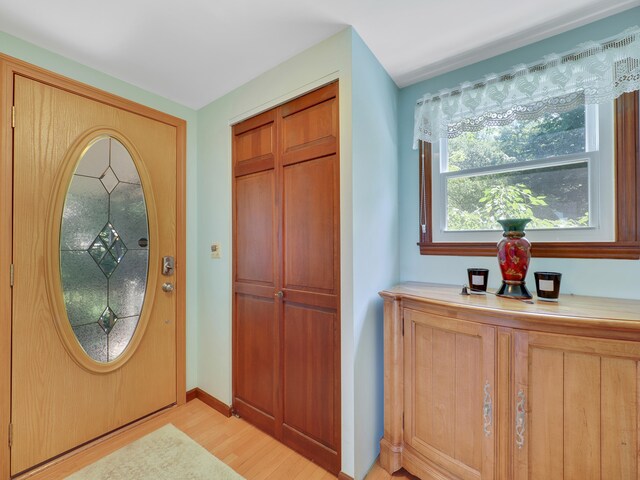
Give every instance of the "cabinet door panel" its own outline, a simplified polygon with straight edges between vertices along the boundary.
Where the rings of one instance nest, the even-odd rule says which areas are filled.
[[[426,409],[441,413],[438,415],[415,415],[416,437],[432,439],[430,444],[439,451],[454,452],[455,438],[454,423],[449,420],[455,417],[455,372],[456,338],[454,333],[435,329],[418,323],[415,327],[415,340],[416,370],[422,370],[424,364],[424,372],[431,365],[429,369],[430,379],[425,378],[415,384],[417,399],[421,397],[429,398],[429,402],[424,404]],[[439,388],[432,388],[435,384]]]
[[[638,424],[638,397],[636,391],[638,387],[638,369],[637,362],[631,359],[603,358],[601,364],[601,406],[602,410],[601,427],[602,442],[601,444],[602,472],[608,472],[611,478],[637,478]]]
[[[551,350],[537,349],[531,352],[531,367],[532,383],[542,387],[530,391],[531,415],[531,436],[541,440],[531,445],[530,452],[530,459],[531,479],[537,480],[562,478],[563,472],[564,445],[563,440],[563,422],[564,400],[563,375],[564,361],[562,352]]]
[[[600,417],[601,413],[600,402],[601,387],[600,382],[600,357],[580,353],[564,352],[564,359],[564,441],[564,478],[577,478],[587,480],[600,480]]]
[[[484,435],[484,384],[488,385],[487,390],[491,396],[495,388],[495,328],[406,309],[404,313],[405,343],[405,435],[404,442],[430,462],[462,479],[492,479],[495,475],[495,418],[487,428],[488,435]]]
[[[515,368],[516,390],[522,390],[528,399],[525,409],[524,435],[522,448],[515,448],[515,478],[519,480],[566,479],[595,479],[600,480],[637,478],[638,472],[638,396],[640,392],[638,380],[638,361],[640,357],[640,343],[528,332],[516,334],[516,364]]]
[[[482,367],[482,350],[483,346],[481,337],[462,334],[456,334],[455,395],[455,458],[461,462],[479,471],[481,470],[482,446],[482,428],[469,428],[469,427],[483,424],[482,409],[477,407],[483,405],[482,390],[482,380],[483,376],[478,374]]]

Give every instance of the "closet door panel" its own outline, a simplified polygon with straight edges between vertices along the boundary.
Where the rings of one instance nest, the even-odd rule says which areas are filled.
[[[275,165],[276,138],[275,113],[270,111],[248,120],[234,127],[234,172],[235,176],[239,176],[264,170],[273,169]]]
[[[250,295],[238,294],[236,298],[237,324],[237,341],[236,346],[238,350],[237,365],[236,397],[246,403],[273,417],[274,413],[274,385],[277,362],[276,347],[273,341],[276,336],[277,326],[274,311],[274,301]]]
[[[284,117],[282,128],[283,163],[288,164],[332,154],[337,151],[338,124],[337,119],[337,103],[334,98],[327,99],[315,105],[312,100],[303,97],[291,106],[282,108]]]
[[[236,186],[236,281],[243,282],[254,282],[274,286],[274,209],[273,205],[274,193],[274,171],[270,170],[244,176],[237,179]]]
[[[340,471],[340,378],[339,261],[339,169],[337,84],[332,84],[281,106],[277,123],[280,127],[278,163],[281,167],[282,239],[281,273],[283,315],[282,319],[283,393],[283,439],[285,443],[334,473]]]
[[[335,156],[326,157],[295,164],[284,168],[284,189],[283,193],[284,213],[284,285],[285,289],[308,290],[325,293],[334,293],[336,284],[334,261],[337,251],[334,223],[338,206],[334,204],[334,180]]]
[[[337,348],[337,329],[336,314],[328,312],[296,305],[284,305],[284,419],[285,425],[296,430],[329,447],[335,449],[335,437],[336,419],[334,409],[337,389],[335,383],[337,365],[335,355],[330,354]]]
[[[234,207],[233,212],[234,238],[234,285],[233,364],[234,408],[238,414],[273,435],[277,435],[280,396],[277,387],[280,377],[279,338],[279,306],[274,297],[274,291],[278,282],[278,272],[275,261],[278,250],[278,216],[276,212],[276,189],[277,175],[275,167],[276,137],[275,112],[267,112],[233,127],[234,191]]]
[[[265,156],[273,159],[273,145],[272,141],[273,135],[274,125],[271,121],[266,124],[239,134],[237,137],[237,160],[240,165],[249,160],[256,160]]]

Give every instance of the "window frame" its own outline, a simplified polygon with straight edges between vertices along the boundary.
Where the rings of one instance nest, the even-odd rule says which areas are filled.
[[[565,228],[537,228],[527,227],[527,236],[531,242],[574,242],[579,241],[590,242],[609,242],[614,240],[615,229],[614,218],[614,165],[609,163],[603,164],[603,159],[614,158],[613,101],[603,106],[591,105],[582,107],[585,111],[585,147],[584,151],[560,155],[544,157],[509,163],[456,170],[449,170],[444,166],[448,163],[449,145],[448,139],[442,139],[432,144],[432,173],[433,191],[437,192],[432,199],[432,233],[434,242],[487,242],[496,238],[496,231],[502,231],[496,222],[495,229],[461,230],[446,230],[448,197],[447,188],[449,179],[495,175],[518,172],[525,173],[530,170],[550,168],[565,165],[586,164],[588,177],[587,185],[590,220],[590,226]]]
[[[640,259],[640,131],[640,115],[639,96],[638,91],[624,94],[614,101],[614,164],[615,240],[610,242],[532,242],[532,257],[563,258]],[[432,151],[430,142],[419,142],[419,199],[427,198],[424,206],[427,223],[427,227],[425,233],[419,225],[419,246],[421,255],[490,256],[495,256],[499,237],[497,233],[495,242],[434,242],[432,236],[433,213],[432,208]],[[423,171],[422,156],[424,152],[424,188],[422,179]]]

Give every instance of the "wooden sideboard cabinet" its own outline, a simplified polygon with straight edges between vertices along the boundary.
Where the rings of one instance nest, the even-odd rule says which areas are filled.
[[[532,304],[488,295],[460,296],[460,287],[413,283],[405,283],[380,293],[384,300],[384,436],[381,442],[380,464],[391,473],[403,467],[423,479],[502,480],[635,480],[639,478],[640,392],[640,301],[571,296],[562,296],[557,304],[536,301]]]

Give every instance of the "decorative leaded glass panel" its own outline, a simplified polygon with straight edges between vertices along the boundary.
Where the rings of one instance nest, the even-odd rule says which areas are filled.
[[[137,249],[128,251],[124,261],[119,265],[110,278],[110,305],[118,317],[122,318],[139,315],[143,304],[146,287],[146,267],[148,263],[148,250]]]
[[[125,349],[134,333],[138,323],[139,317],[135,316],[133,317],[123,318],[119,318],[115,324],[109,335],[109,339],[108,352],[109,358],[117,358]]]
[[[108,292],[109,284],[108,280],[87,251],[61,251],[61,262],[62,284],[68,319],[73,326],[95,323],[102,313],[108,301]]]
[[[127,251],[127,249],[114,227],[108,222],[98,235],[88,250],[104,274],[108,279],[122,261]]]
[[[146,291],[148,267],[148,223],[146,205],[137,169],[127,149],[115,138],[103,137],[95,142],[83,153],[66,196],[61,228],[61,246],[60,259],[62,284],[67,315],[77,340],[88,355],[98,362],[110,362],[119,357],[129,344],[135,332],[143,306]]]
[[[116,226],[119,234],[128,248],[140,248],[140,239],[148,239],[148,231],[146,217],[147,215],[144,196],[141,185],[121,182],[114,189],[110,194],[111,202],[110,218],[114,226]]]
[[[118,318],[112,310],[108,306],[103,313],[98,321],[98,323],[107,335],[111,332],[113,328],[116,324]]]
[[[118,185],[119,181],[112,169],[108,167],[101,176],[100,180],[108,193],[111,193],[116,186]]]
[[[99,178],[109,166],[111,142],[111,138],[105,137],[93,143],[83,154],[81,163],[77,167],[75,175]]]
[[[79,342],[87,354],[92,358],[97,361],[105,363],[108,361],[107,347],[108,335],[105,335],[98,323],[95,322],[90,324],[73,327],[73,330]]]
[[[96,178],[81,176],[75,174],[67,194],[63,216],[61,239],[61,250],[85,250],[90,246],[94,239],[97,231],[101,229],[108,220],[109,216],[109,195],[102,186],[101,182]]]
[[[134,164],[129,161],[130,157],[129,153],[123,145],[119,143],[112,145],[111,154],[111,167],[117,176],[120,182],[139,184],[141,183],[139,176]]]

